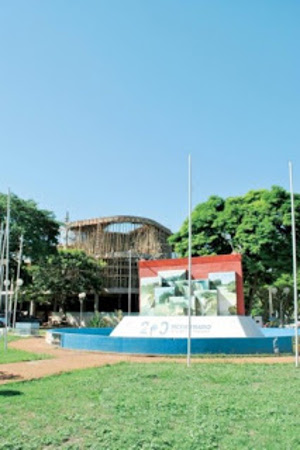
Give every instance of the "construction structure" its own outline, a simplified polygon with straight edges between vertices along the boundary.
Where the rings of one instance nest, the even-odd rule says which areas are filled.
[[[100,304],[99,308],[102,312],[117,309],[125,311],[138,311],[139,278],[137,265],[140,260],[171,258],[171,247],[168,242],[171,231],[154,220],[140,217],[138,216],[118,216],[99,218],[66,223],[66,247],[80,249],[104,262],[105,266],[103,270],[103,289],[99,297]],[[129,296],[131,304],[127,303]]]

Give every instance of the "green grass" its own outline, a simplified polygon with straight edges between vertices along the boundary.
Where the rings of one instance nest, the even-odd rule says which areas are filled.
[[[300,396],[300,373],[292,365],[194,364],[188,370],[185,365],[170,362],[165,364],[121,364],[75,372],[28,382],[9,384],[0,387],[0,449],[10,450],[43,449],[114,449],[118,450],[155,449],[201,450],[206,449],[271,449],[300,449],[300,414],[299,410]]]
[[[0,339],[0,372],[1,370],[1,364],[11,363],[18,362],[27,361],[31,361],[51,358],[51,355],[31,353],[26,351],[19,350],[8,347],[6,351],[4,348],[4,339],[2,336]],[[19,337],[10,335],[8,337],[8,343],[21,339],[23,339]]]

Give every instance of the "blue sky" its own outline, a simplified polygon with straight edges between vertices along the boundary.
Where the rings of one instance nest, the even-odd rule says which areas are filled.
[[[5,192],[9,186],[19,197],[36,199],[40,207],[54,211],[58,219],[63,220],[67,209],[72,220],[120,214],[138,215],[153,218],[176,232],[187,215],[187,155],[191,152],[193,161],[193,205],[204,201],[211,195],[232,196],[246,193],[249,189],[268,188],[275,183],[288,189],[288,161],[293,160],[295,191],[300,192],[300,29],[299,25],[300,3],[296,0],[205,0],[47,0],[0,0],[0,134],[1,164],[0,191]]]

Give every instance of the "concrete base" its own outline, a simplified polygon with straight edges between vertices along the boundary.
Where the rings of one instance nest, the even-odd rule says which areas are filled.
[[[126,316],[122,320],[111,333],[111,337],[127,337],[184,338],[188,338],[188,317],[184,316],[169,316],[165,317],[151,316]],[[191,316],[191,338],[235,338],[260,337],[264,336],[261,330],[250,316]]]

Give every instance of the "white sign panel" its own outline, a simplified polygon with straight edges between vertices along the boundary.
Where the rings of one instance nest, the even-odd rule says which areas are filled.
[[[129,337],[137,337],[184,338],[188,338],[188,317],[184,316],[179,317],[172,316],[160,317],[142,316],[134,317],[126,316],[113,331],[110,336]],[[191,319],[191,337],[196,338],[211,338],[234,337],[263,337],[264,335],[251,317],[241,316],[193,316]]]

